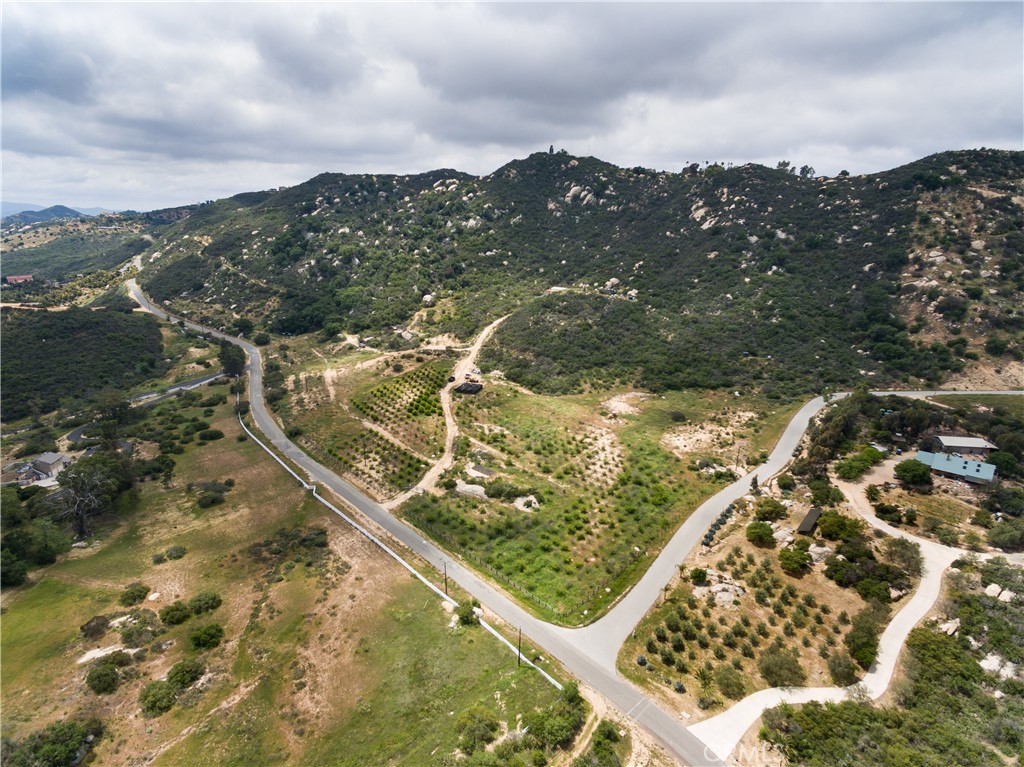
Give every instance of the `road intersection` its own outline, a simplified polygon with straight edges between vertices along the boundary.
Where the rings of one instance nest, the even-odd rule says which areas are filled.
[[[150,302],[133,280],[126,281],[130,294],[143,308],[160,317],[184,322],[185,326],[240,345],[249,355],[249,399],[253,421],[278,451],[306,474],[310,483],[323,486],[401,543],[480,601],[487,611],[521,632],[583,683],[595,689],[630,719],[651,732],[680,763],[700,767],[723,764],[741,736],[765,707],[777,704],[780,692],[768,690],[753,694],[718,716],[688,728],[677,713],[665,709],[616,672],[618,649],[661,594],[710,525],[728,505],[749,492],[752,477],[756,475],[763,481],[784,469],[812,419],[828,403],[819,396],[805,404],[790,421],[767,461],[699,506],[678,529],[637,584],[602,617],[588,626],[577,628],[558,627],[532,615],[497,586],[402,521],[331,470],[317,462],[289,440],[266,407],[262,383],[262,360],[259,348],[248,342],[172,316]],[[894,619],[894,625],[907,612],[896,630],[889,628],[883,636],[889,649],[881,655],[886,667],[872,678],[871,693],[880,695],[888,685],[900,646],[914,624],[926,613],[939,591],[920,588],[911,601],[914,610],[901,610]],[[846,692],[835,687],[785,691],[782,700],[841,700]],[[928,560],[940,574],[952,558],[945,552]],[[880,392],[921,398],[954,392],[918,391],[910,392]],[[977,394],[1020,394],[1024,392],[955,392]]]

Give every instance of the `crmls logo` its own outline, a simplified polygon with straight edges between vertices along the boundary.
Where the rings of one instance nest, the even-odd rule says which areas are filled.
[[[731,753],[725,763],[729,765],[739,765],[743,767],[778,767],[785,764],[781,754],[775,751],[769,743],[759,743],[752,746],[738,745]],[[709,748],[705,747],[704,755],[707,760],[707,765],[715,765],[724,762]]]

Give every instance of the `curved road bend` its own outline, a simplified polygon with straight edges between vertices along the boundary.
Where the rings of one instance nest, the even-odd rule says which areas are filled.
[[[185,326],[239,344],[250,356],[250,406],[255,422],[277,449],[309,474],[310,480],[324,485],[438,570],[447,567],[448,576],[510,626],[521,627],[532,642],[558,660],[577,678],[600,692],[628,717],[647,729],[682,763],[698,767],[723,764],[722,760],[682,724],[679,718],[662,708],[615,672],[615,660],[619,647],[661,593],[661,589],[675,573],[678,564],[692,551],[708,526],[727,505],[748,492],[753,474],[766,478],[784,468],[812,418],[826,404],[819,396],[803,406],[787,427],[766,463],[704,503],[686,520],[638,583],[602,619],[584,628],[572,629],[555,626],[536,618],[499,589],[434,544],[294,445],[270,416],[263,397],[261,354],[255,345],[184,320]],[[134,299],[145,309],[166,320],[172,317],[149,301],[133,279],[126,282]],[[948,392],[921,392],[900,393],[912,396],[929,396]],[[1007,392],[964,392],[972,394],[1003,394]]]
[[[249,355],[250,407],[253,418],[265,436],[279,451],[307,473],[311,481],[325,486],[439,571],[446,567],[448,576],[510,626],[520,627],[532,642],[554,658],[583,683],[596,689],[624,714],[653,734],[681,763],[698,767],[724,764],[698,738],[688,732],[678,717],[662,709],[631,684],[619,677],[614,668],[614,653],[598,662],[591,657],[598,634],[593,628],[586,634],[548,624],[532,615],[499,589],[444,551],[330,470],[314,460],[289,440],[267,410],[263,394],[261,353],[255,345],[171,315],[151,302],[142,292],[133,278],[125,282],[133,298],[144,309],[159,317],[183,322],[185,326],[240,345]],[[647,607],[638,607],[641,616]]]

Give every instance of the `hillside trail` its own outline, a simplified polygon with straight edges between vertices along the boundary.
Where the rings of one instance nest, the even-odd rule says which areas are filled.
[[[458,425],[453,413],[451,392],[455,387],[459,386],[474,369],[482,347],[501,323],[511,315],[506,315],[496,320],[482,330],[463,358],[456,363],[452,374],[454,381],[447,382],[439,394],[446,425],[445,448],[443,454],[414,487],[382,504],[388,511],[398,507],[412,496],[424,492],[435,492],[437,481],[442,473],[452,466],[454,455],[454,444],[459,432]]]

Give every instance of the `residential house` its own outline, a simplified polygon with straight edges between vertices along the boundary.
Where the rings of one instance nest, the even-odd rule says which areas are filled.
[[[958,479],[977,484],[982,484],[990,482],[994,479],[996,467],[992,464],[980,462],[954,455],[942,453],[932,453],[920,450],[915,458],[930,467],[933,473],[953,479]]]

